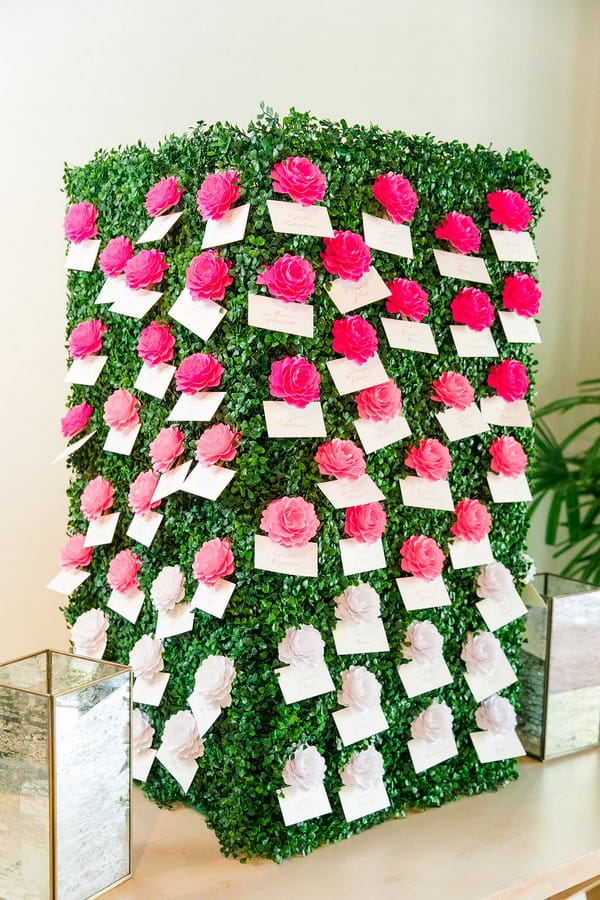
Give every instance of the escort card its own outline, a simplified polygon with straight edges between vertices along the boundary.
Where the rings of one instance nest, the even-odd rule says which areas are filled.
[[[476,403],[472,403],[470,406],[463,410],[452,408],[446,410],[435,414],[438,421],[447,436],[448,440],[452,442],[467,437],[484,432],[488,430],[488,423],[480,411]]]
[[[175,366],[162,363],[154,366],[149,366],[144,363],[141,368],[135,383],[134,388],[155,397],[159,399],[163,399],[176,370]]]
[[[456,538],[450,542],[449,549],[452,566],[455,570],[494,562],[494,558],[487,535],[484,539],[478,542],[471,542],[460,538]]]
[[[525,317],[511,311],[499,311],[498,314],[505,334],[506,340],[510,343],[541,343],[541,338],[537,324],[533,317]]]
[[[52,461],[52,465],[64,460],[79,449],[96,433],[96,428],[73,443],[67,445]]]
[[[303,408],[296,407],[284,401],[263,401],[264,414],[269,438],[293,438],[326,437],[326,429],[321,404],[317,401],[310,403]]]
[[[229,210],[219,219],[211,219],[207,221],[201,249],[203,250],[221,246],[243,240],[245,233],[251,204],[244,204]]]
[[[314,334],[314,309],[312,305],[284,301],[264,295],[248,294],[248,325],[276,332],[312,338]]]
[[[470,737],[477,754],[480,763],[489,763],[526,755],[526,752],[514,729],[510,733],[496,735],[486,731],[479,731],[470,733]]]
[[[217,465],[204,466],[199,464],[190,472],[180,490],[213,501],[217,499],[235,476],[236,470]]]
[[[453,511],[454,505],[449,484],[446,480],[432,481],[422,477],[414,476],[408,476],[400,479],[400,488],[403,502],[405,506]]]
[[[118,298],[110,307],[110,311],[119,314],[138,319],[143,318],[158,301],[162,296],[162,292],[145,289],[132,290],[125,287]]]
[[[507,230],[494,230],[490,229],[489,232],[497,256],[500,261],[513,262],[529,262],[536,263],[538,259],[534,244],[530,233],[526,231],[520,232],[514,232]]]
[[[335,509],[342,509],[352,506],[362,505],[373,502],[385,500],[385,496],[369,475],[365,474],[355,479],[343,478],[338,478],[332,481],[318,483],[317,485]]]
[[[381,384],[389,380],[388,376],[377,353],[363,364],[359,364],[345,358],[340,358],[326,362],[329,372],[340,395],[357,392],[363,389]]]
[[[498,356],[498,351],[491,332],[491,328],[485,328],[480,331],[472,329],[465,325],[451,325],[450,330],[456,349],[458,356],[466,358],[477,357],[484,357],[489,358]]]
[[[103,448],[106,452],[111,452],[122,455],[129,456],[131,453],[141,427],[141,423],[125,429],[110,428],[106,439]]]
[[[194,300],[188,290],[184,289],[168,312],[169,316],[205,341],[209,339],[227,313],[226,309],[218,303],[211,300]]]
[[[123,293],[127,291],[125,276],[126,275],[122,274],[115,277],[106,279],[95,301],[96,305],[116,302]]]
[[[181,394],[174,407],[168,417],[168,421],[198,421],[207,422],[211,420],[219,407],[225,395],[225,392],[215,391],[199,391],[193,394]]]
[[[151,511],[145,514],[138,514],[134,515],[126,532],[127,536],[137,541],[147,547],[150,547],[163,519],[163,515],[155,511]]]
[[[147,779],[154,761],[156,757],[157,751],[149,748],[139,751],[133,750],[131,764],[132,774],[132,778],[144,783]]]
[[[484,398],[480,401],[481,411],[483,416],[488,424],[494,425],[518,427],[532,427],[532,422],[526,400],[507,401],[498,396]]]
[[[348,620],[341,620],[337,622],[336,627],[332,632],[335,646],[338,655],[345,655],[357,653],[389,652],[389,645],[383,622],[380,617],[371,622],[360,625]]]
[[[132,623],[136,623],[142,608],[145,599],[144,594],[141,590],[134,588],[126,593],[122,593],[116,590],[112,590],[107,606],[111,610],[117,613]]]
[[[430,581],[414,576],[406,576],[395,579],[406,609],[411,611],[451,605],[451,601],[441,575]]]
[[[198,770],[198,764],[194,758],[183,758],[171,752],[162,744],[156,754],[157,759],[179,784],[184,793],[188,791]]]
[[[390,295],[390,290],[372,265],[368,270],[359,280],[355,281],[339,278],[335,279],[327,292],[329,296],[340,313],[345,314],[364,307],[372,303],[380,300]]]
[[[388,808],[390,803],[384,782],[380,782],[364,789],[357,786],[343,786],[340,790],[338,795],[347,823],[363,817]]]
[[[138,244],[154,242],[160,240],[166,235],[179,219],[183,215],[181,211],[160,215],[152,219],[148,226],[136,242]]]
[[[97,519],[89,522],[84,543],[84,547],[93,547],[108,544],[112,542],[120,514],[121,513],[117,512],[116,513],[104,514]]]
[[[170,674],[166,672],[159,672],[152,679],[139,678],[135,678],[132,693],[132,701],[136,703],[141,703],[155,707],[159,706],[170,678]]]
[[[386,563],[383,545],[381,539],[371,543],[360,542],[353,538],[339,540],[339,545],[344,575],[352,575],[379,569],[386,568]]]
[[[206,701],[203,695],[199,692],[195,690],[188,698],[188,703],[196,722],[199,734],[202,738],[219,717],[222,711],[220,705]]]
[[[410,426],[404,416],[398,415],[389,421],[377,421],[366,419],[358,419],[353,422],[358,434],[365,453],[369,454],[404,439],[411,434]]]
[[[479,703],[496,693],[516,682],[517,677],[503,651],[501,649],[499,658],[494,670],[490,675],[476,674],[471,674],[465,671],[464,676],[467,683],[476,702]]]
[[[278,799],[284,823],[288,827],[332,812],[331,806],[323,784],[322,783],[308,791],[296,786],[285,787],[278,795]]]
[[[180,490],[186,478],[192,463],[191,459],[169,470],[168,472],[161,474],[156,488],[152,497],[152,503],[161,500]]]
[[[105,365],[108,357],[104,355],[99,355],[91,354],[83,358],[74,360],[67,373],[64,380],[68,384],[77,384],[94,386]]]
[[[532,500],[532,496],[525,473],[520,475],[511,477],[489,471],[486,475],[493,501],[497,503],[516,502],[528,502]]]
[[[415,697],[452,683],[453,679],[443,657],[430,661],[432,662],[420,663],[413,660],[397,666],[398,673],[407,694],[410,698]]]
[[[484,260],[480,257],[470,256],[452,252],[435,249],[433,251],[440,274],[445,277],[450,277],[463,280],[487,284],[491,284],[491,280]]]
[[[299,667],[287,666],[275,670],[279,683],[280,688],[286,704],[290,704],[334,691],[335,687],[325,662],[321,662],[314,666]]]
[[[194,621],[194,613],[191,611],[189,603],[177,603],[173,609],[168,611],[160,610],[158,614],[155,632],[155,637],[163,639],[169,637],[189,632],[193,629]]]
[[[457,755],[458,751],[456,745],[454,735],[450,734],[447,738],[433,742],[410,739],[407,744],[415,772],[419,773],[435,766]]]
[[[254,564],[255,568],[282,574],[309,577],[316,577],[318,573],[318,549],[316,542],[310,542],[302,547],[284,547],[272,541],[267,537],[262,535],[255,535],[255,549]]]
[[[327,208],[317,205],[306,207],[298,203],[272,200],[268,200],[267,205],[274,232],[332,238],[334,234]]]
[[[413,251],[410,228],[408,225],[394,223],[386,219],[374,216],[363,212],[363,229],[365,242],[370,248],[405,258],[413,259]]]
[[[70,244],[65,263],[65,268],[71,270],[76,270],[90,272],[93,270],[100,247],[100,241],[97,239],[90,239],[77,243],[71,242]]]
[[[230,599],[236,588],[236,584],[220,577],[213,585],[208,585],[199,583],[191,602],[191,608],[201,610],[217,618],[222,618],[228,605]]]
[[[499,600],[489,598],[483,599],[475,604],[485,623],[489,630],[493,632],[507,624],[527,614],[527,608],[521,599],[517,591],[513,588],[511,593]]]
[[[389,344],[391,348],[438,355],[438,348],[430,326],[426,323],[382,317],[381,321]]]
[[[90,573],[83,569],[78,568],[72,569],[63,569],[47,584],[47,588],[62,595],[67,596],[71,594],[89,577]]]
[[[344,746],[348,746],[379,733],[387,730],[389,726],[381,707],[377,706],[371,709],[363,710],[349,707],[333,712],[333,718],[341,739]]]

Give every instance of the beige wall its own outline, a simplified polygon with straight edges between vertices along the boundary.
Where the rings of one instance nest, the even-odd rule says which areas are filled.
[[[55,596],[43,588],[54,572],[65,529],[65,469],[48,463],[61,447],[58,426],[64,403],[64,289],[61,176],[63,160],[83,164],[97,148],[141,140],[153,143],[166,133],[182,131],[197,120],[223,118],[244,123],[256,113],[261,98],[283,113],[291,104],[326,117],[339,117],[504,148],[526,148],[554,173],[545,218],[538,236],[544,294],[544,345],[541,350],[540,396],[543,401],[572,390],[579,379],[597,374],[597,318],[593,281],[597,268],[592,253],[600,188],[592,151],[594,136],[598,147],[600,4],[593,0],[296,0],[219,0],[50,0],[0,0],[0,96],[2,199],[2,380],[3,441],[0,445],[3,493],[0,526],[0,659],[48,645],[66,646],[66,633]]]

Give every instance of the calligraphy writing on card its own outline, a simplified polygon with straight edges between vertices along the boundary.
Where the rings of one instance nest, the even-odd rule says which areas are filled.
[[[484,357],[486,358],[498,356],[498,351],[491,332],[490,328],[485,328],[479,331],[474,330],[465,325],[451,325],[450,330],[458,355],[463,358]]]
[[[352,281],[339,278],[334,280],[327,293],[340,313],[345,314],[364,307],[374,302],[381,300],[390,295],[389,289],[375,268],[371,266],[367,272],[357,281]]]
[[[440,274],[444,277],[450,277],[463,280],[487,284],[491,284],[491,280],[484,260],[480,257],[470,256],[443,250],[435,249],[433,250]]]
[[[280,688],[287,705],[334,691],[335,687],[325,662],[321,662],[313,666],[299,667],[285,666],[274,671],[278,679]]]
[[[377,353],[363,364],[358,364],[344,357],[326,362],[329,372],[340,395],[357,392],[366,388],[387,382],[388,376]]]
[[[454,504],[451,493],[449,483],[445,480],[432,481],[418,476],[409,476],[400,479],[400,488],[404,505],[408,506],[431,509],[454,511]]]
[[[377,706],[371,709],[355,709],[350,707],[338,710],[332,713],[337,730],[344,746],[349,746],[357,742],[387,730],[389,726],[381,707]]]
[[[444,686],[453,682],[452,676],[443,657],[440,657],[429,662],[421,663],[414,660],[401,664],[397,667],[399,676],[407,694],[410,698],[426,693]]]
[[[397,415],[389,421],[377,421],[366,419],[358,419],[353,422],[358,434],[365,453],[369,454],[400,441],[411,435],[411,430],[407,420],[401,415]]]
[[[201,249],[203,250],[238,242],[244,239],[251,204],[244,204],[229,210],[219,219],[211,219],[207,221]]]
[[[413,251],[410,228],[408,225],[394,223],[389,220],[374,216],[363,212],[363,229],[365,242],[370,248],[409,259],[413,259]]]
[[[327,208],[316,205],[306,207],[298,203],[293,203],[285,201],[268,200],[267,205],[274,232],[332,238],[334,234]]]
[[[248,294],[248,325],[277,332],[312,338],[314,333],[314,308],[308,304],[292,303],[262,295]]]
[[[320,784],[308,790],[295,786],[286,787],[277,795],[284,823],[288,827],[332,812],[331,807],[324,785]]]
[[[472,673],[465,671],[464,676],[467,683],[476,702],[480,702],[516,682],[517,677],[503,651],[500,649],[496,664],[492,672],[488,674]]]
[[[409,611],[433,608],[450,605],[451,601],[441,575],[430,581],[414,576],[404,576],[395,580],[399,590],[406,609]]]
[[[321,404],[317,401],[309,403],[303,408],[296,407],[284,401],[263,401],[264,414],[269,438],[293,438],[326,437],[326,429]]]
[[[340,478],[327,482],[322,482],[317,485],[335,509],[342,509],[352,506],[356,506],[378,501],[384,500],[385,496],[369,475],[364,474],[355,479]]]
[[[496,230],[490,229],[489,232],[497,256],[500,261],[511,262],[527,262],[536,263],[538,259],[534,244],[531,236],[528,231],[517,232],[513,232],[509,230]]]
[[[254,564],[256,568],[283,574],[310,577],[316,577],[318,573],[318,549],[316,543],[310,542],[302,547],[284,547],[272,541],[267,537],[262,535],[255,535],[255,553]]]
[[[453,442],[476,434],[482,433],[488,430],[488,423],[480,411],[476,403],[473,403],[464,410],[451,408],[435,414],[436,418],[444,431],[449,441]]]
[[[377,617],[374,621],[359,625],[349,620],[338,621],[333,632],[333,638],[338,655],[345,655],[357,653],[389,652],[389,645],[382,619]]]
[[[353,538],[339,540],[339,545],[344,575],[351,575],[381,569],[386,567],[385,553],[381,539],[371,543],[360,542]]]
[[[425,353],[438,356],[438,348],[430,326],[422,322],[414,322],[407,320],[382,317],[381,321],[389,344],[393,349],[398,349]]]

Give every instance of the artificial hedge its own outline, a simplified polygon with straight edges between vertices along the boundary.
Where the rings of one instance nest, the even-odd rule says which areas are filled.
[[[123,233],[134,240],[147,226],[144,194],[162,176],[175,174],[185,190],[182,220],[158,245],[170,263],[160,302],[142,322],[93,305],[104,281],[101,271],[68,273],[67,330],[99,314],[108,327],[103,344],[109,359],[95,387],[73,386],[69,405],[90,402],[97,434],[71,457],[69,533],[86,531],[78,500],[86,483],[100,473],[115,486],[115,508],[123,513],[112,545],[96,548],[89,578],[73,595],[64,612],[69,623],[91,607],[105,608],[110,592],[105,573],[115,552],[130,545],[143,560],[141,587],[147,597],[136,626],[111,612],[106,657],[127,664],[130,649],[143,633],[153,633],[157,613],[149,601],[150,584],[164,565],[180,564],[186,574],[188,599],[193,592],[192,558],[202,542],[216,535],[231,537],[236,563],[236,588],[222,621],[197,610],[193,632],[165,640],[165,670],[172,674],[160,708],[145,707],[159,738],[166,718],[186,706],[198,664],[210,653],[233,657],[237,670],[232,703],[207,733],[199,770],[187,796],[166,770],[156,762],[143,790],[161,806],[181,801],[202,811],[227,855],[280,859],[341,839],[409,809],[436,806],[462,795],[491,790],[517,776],[514,761],[480,765],[470,742],[476,705],[464,680],[460,652],[467,631],[483,627],[475,605],[474,569],[443,570],[452,606],[407,613],[394,580],[401,574],[399,547],[410,534],[428,534],[447,552],[452,513],[403,507],[398,486],[408,445],[425,436],[447,440],[434,416],[437,407],[430,399],[430,382],[448,369],[467,375],[478,399],[490,393],[485,383],[491,360],[458,358],[449,331],[451,298],[465,284],[439,275],[432,252],[434,227],[450,209],[471,214],[483,235],[481,251],[494,284],[485,289],[498,309],[503,277],[517,269],[534,275],[533,265],[498,262],[486,230],[490,227],[486,193],[508,187],[525,196],[538,223],[548,175],[525,151],[496,152],[487,148],[340,122],[322,121],[294,110],[282,119],[265,107],[246,130],[227,123],[198,124],[188,135],[168,137],[155,151],[142,144],[97,153],[87,165],[64,169],[68,202],[91,201],[98,210],[101,244]],[[393,170],[409,178],[420,201],[411,228],[415,260],[373,251],[373,263],[385,281],[401,276],[415,279],[430,293],[429,321],[441,353],[437,356],[390,349],[381,326],[382,303],[374,303],[359,312],[377,328],[383,366],[403,392],[403,410],[412,430],[412,437],[368,456],[367,470],[384,492],[388,526],[383,538],[388,568],[356,577],[344,578],[336,544],[343,534],[344,510],[334,510],[315,485],[322,477],[312,459],[321,439],[268,440],[261,403],[269,398],[268,377],[272,360],[299,353],[317,365],[321,373],[321,396],[328,437],[357,439],[353,396],[338,396],[324,363],[333,357],[330,326],[338,313],[324,289],[331,280],[320,261],[322,238],[273,233],[265,202],[274,196],[269,172],[275,163],[291,155],[307,156],[328,176],[325,200],[334,227],[362,233],[362,211],[382,215],[370,189],[377,174]],[[163,402],[140,392],[142,430],[130,457],[104,452],[103,402],[114,388],[132,389],[141,364],[135,349],[140,330],[153,319],[163,319],[184,286],[188,261],[200,251],[204,225],[195,207],[195,192],[208,172],[235,168],[251,211],[244,241],[222,247],[222,255],[233,262],[234,283],[226,293],[227,316],[205,344],[185,328],[170,320],[176,340],[175,365],[187,355],[206,349],[223,363],[226,397],[213,421],[227,421],[242,432],[235,479],[215,503],[179,491],[161,504],[164,521],[150,549],[127,539],[127,489],[138,473],[149,468],[148,445],[166,422],[177,395],[173,382]],[[335,692],[288,706],[283,701],[274,671],[278,667],[277,646],[287,627],[304,623],[316,625],[326,642],[325,658],[336,687],[349,664],[366,665],[380,681],[388,731],[351,747],[343,748],[330,714],[337,708]],[[284,252],[303,254],[317,270],[314,340],[278,334],[247,325],[247,295],[257,291],[256,274]],[[253,569],[253,543],[263,509],[274,497],[301,495],[315,505],[319,518],[319,576],[314,579],[271,574]],[[490,537],[495,558],[508,566],[518,581],[525,573],[526,512],[524,503],[492,504],[486,481],[489,442],[507,429],[492,427],[489,432],[451,444],[453,467],[449,479],[454,499],[477,498],[488,504],[494,522]],[[379,592],[391,653],[338,657],[330,634],[335,625],[333,597],[362,578]],[[287,828],[283,824],[276,797],[284,761],[299,743],[315,744],[327,761],[326,787],[334,813]],[[408,700],[396,672],[405,628],[415,619],[431,619],[445,637],[444,652],[454,683],[428,695]],[[338,772],[354,751],[372,743],[383,753],[390,809],[346,824],[336,795],[341,785]],[[406,749],[411,720],[437,696],[451,706],[459,755],[417,776]],[[534,357],[525,345],[508,345],[497,320],[492,330],[501,356],[522,360],[532,379],[528,400],[533,396]],[[496,632],[510,661],[515,666],[522,625],[518,620]],[[204,424],[182,423],[189,459]],[[527,453],[534,447],[530,430],[517,433]],[[519,691],[516,685],[501,693],[514,702]]]

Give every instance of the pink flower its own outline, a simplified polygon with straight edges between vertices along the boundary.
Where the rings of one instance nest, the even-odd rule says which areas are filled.
[[[487,384],[496,390],[497,394],[508,402],[519,400],[525,397],[530,383],[525,366],[520,361],[505,358],[502,362],[492,367],[487,378]]]
[[[402,570],[427,581],[433,581],[440,575],[443,570],[445,559],[444,553],[434,540],[424,535],[413,535],[404,542],[400,550],[400,554],[402,558],[401,565]]]
[[[118,553],[110,562],[106,579],[110,587],[116,591],[123,594],[139,587],[139,581],[137,577],[142,565],[140,558],[129,549],[124,549]]]
[[[493,223],[501,225],[510,231],[519,232],[525,230],[533,218],[530,207],[520,193],[510,190],[500,190],[487,194],[486,198],[490,209],[490,219]]]
[[[229,210],[232,205],[240,196],[240,188],[238,182],[238,173],[235,169],[220,173],[212,173],[207,175],[197,193],[197,208],[204,221],[211,219],[217,220],[222,218]]]
[[[159,480],[158,476],[152,471],[146,471],[140,473],[135,479],[130,486],[128,496],[128,504],[133,513],[137,515],[145,515],[160,506],[161,500],[151,501]]]
[[[99,256],[99,266],[102,272],[108,277],[112,278],[118,276],[124,271],[126,263],[134,256],[133,244],[125,236],[120,236],[110,240]]]
[[[263,512],[260,523],[260,528],[267,532],[270,540],[285,547],[303,547],[315,536],[320,524],[313,505],[300,497],[286,497],[271,501]]]
[[[145,289],[160,282],[169,266],[162,251],[145,249],[140,251],[126,262],[124,271],[127,286],[134,290]]]
[[[347,280],[357,281],[369,270],[371,263],[371,252],[361,236],[351,231],[334,231],[334,238],[324,238],[325,251],[320,254],[325,269],[331,274]]]
[[[363,451],[352,441],[336,438],[319,446],[314,458],[321,474],[333,476],[337,478],[347,478],[355,481],[366,472],[366,464]]]
[[[343,318],[334,320],[332,330],[333,338],[332,347],[334,351],[343,355],[348,359],[361,365],[378,352],[378,341],[375,328],[359,315],[351,315]]]
[[[447,214],[443,220],[436,227],[434,233],[437,238],[448,241],[459,253],[466,254],[479,251],[481,238],[479,230],[470,216],[453,211]]]
[[[408,222],[413,218],[418,202],[417,196],[409,180],[403,176],[392,172],[377,176],[371,190],[376,200],[384,206],[392,222],[400,224]]]
[[[162,177],[146,194],[144,207],[150,216],[156,217],[178,203],[180,198],[185,191],[179,185],[175,176]]]
[[[65,237],[70,241],[74,243],[79,243],[94,238],[98,233],[97,222],[98,212],[92,204],[84,201],[84,202],[75,203],[70,206],[64,218],[63,224]]]
[[[154,472],[164,473],[167,472],[174,462],[184,451],[184,435],[176,426],[170,426],[162,429],[157,436],[150,444],[149,450]]]
[[[70,409],[61,420],[61,432],[64,438],[71,438],[85,429],[93,412],[93,407],[84,402]]]
[[[175,377],[177,390],[187,394],[192,394],[210,388],[219,386],[225,369],[212,355],[204,353],[196,353],[184,359],[176,370]]]
[[[221,461],[230,461],[235,458],[241,435],[239,431],[233,429],[228,425],[220,423],[205,430],[196,443],[196,459],[202,465],[207,466],[215,464]]]
[[[346,508],[344,529],[347,535],[362,543],[374,543],[381,537],[386,528],[387,516],[383,507],[380,502],[373,502]]]
[[[273,191],[281,193],[287,193],[292,200],[306,206],[310,206],[323,199],[326,188],[326,180],[325,176],[318,167],[305,157],[294,156],[276,164],[270,173],[273,184]]]
[[[378,385],[361,390],[355,397],[358,413],[361,419],[376,421],[390,421],[401,412],[402,406],[401,391],[391,379]]]
[[[538,314],[542,295],[537,283],[533,277],[524,273],[516,273],[505,278],[502,295],[503,304],[506,309],[525,317],[532,317]]]
[[[169,327],[154,321],[143,329],[139,337],[137,347],[137,353],[147,366],[153,367],[162,364],[169,363],[173,357],[175,343],[175,339],[171,332]]]
[[[124,430],[139,424],[139,417],[138,413],[140,406],[140,401],[126,389],[120,388],[113,392],[105,402],[103,419],[109,427],[119,430]]]
[[[81,321],[72,331],[69,338],[70,355],[75,359],[80,359],[92,354],[98,353],[102,348],[102,335],[109,330],[100,319]]]
[[[98,519],[103,513],[112,507],[114,499],[114,489],[110,482],[99,475],[87,484],[82,493],[80,500],[80,507],[83,515],[89,522]]]
[[[62,568],[69,570],[87,566],[91,563],[93,554],[93,547],[84,547],[85,534],[81,533],[68,539],[61,549],[59,556],[59,563]]]
[[[296,407],[303,408],[320,397],[320,376],[315,366],[302,357],[292,357],[288,356],[272,363],[269,381],[271,396],[283,400]]]
[[[520,442],[508,435],[503,435],[492,442],[489,448],[489,452],[492,458],[491,465],[491,469],[495,472],[508,477],[516,477],[523,474],[527,465],[528,459]]]
[[[489,533],[492,523],[491,517],[488,512],[487,507],[478,500],[467,499],[459,502],[455,508],[456,520],[450,530],[457,537],[472,543],[477,543],[485,538]]]
[[[393,314],[399,314],[406,318],[420,323],[429,314],[428,294],[417,282],[404,278],[397,278],[386,284],[391,293],[386,302],[386,310]]]
[[[443,403],[453,408],[463,410],[472,404],[474,400],[474,391],[467,378],[461,374],[450,371],[447,371],[437,380],[432,383],[433,392],[431,398],[432,400]]]
[[[264,269],[257,277],[257,283],[266,286],[271,296],[286,302],[294,302],[305,303],[315,290],[315,273],[311,264],[301,256],[296,256],[286,253],[272,264]]]
[[[228,275],[232,264],[218,255],[216,250],[207,250],[192,259],[186,271],[186,286],[193,300],[211,300],[218,302],[223,301],[227,287],[233,283],[233,279]]]
[[[208,585],[212,585],[219,580],[233,573],[235,566],[235,562],[229,539],[222,539],[217,537],[203,543],[193,559],[193,575],[198,582]]]
[[[451,310],[455,322],[466,325],[476,331],[480,331],[491,326],[495,317],[495,311],[487,294],[473,287],[467,287],[460,291],[451,302]]]
[[[415,470],[418,476],[432,481],[445,479],[452,466],[452,460],[448,449],[436,439],[421,439],[418,447],[411,446],[405,460],[406,466]]]

